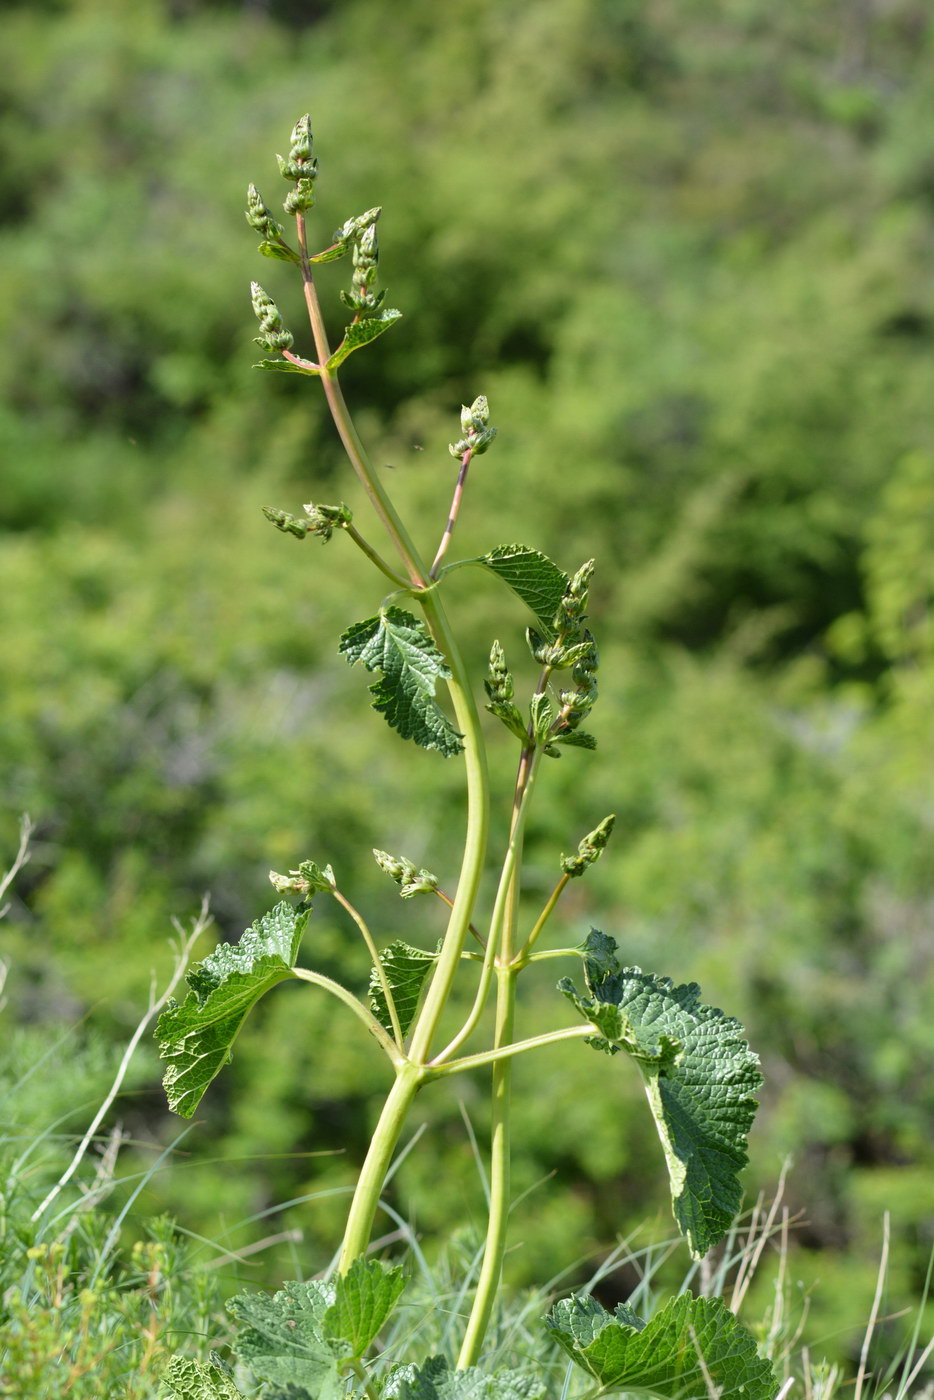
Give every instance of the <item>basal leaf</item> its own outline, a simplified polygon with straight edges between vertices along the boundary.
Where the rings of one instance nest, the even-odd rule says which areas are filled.
[[[175,1356],[161,1378],[160,1400],[243,1400],[242,1393],[219,1365],[200,1363],[185,1357]]]
[[[309,912],[298,913],[293,906],[283,901],[244,932],[238,945],[222,944],[188,974],[187,981],[191,990],[183,1003],[171,1002],[157,1022],[156,1033],[161,1057],[168,1062],[163,1081],[171,1110],[185,1117],[191,1117],[211,1080],[230,1059],[231,1048],[250,1009],[262,994],[291,975]]]
[[[667,1304],[649,1323],[644,1323],[623,1305],[612,1315],[586,1295],[561,1301],[546,1318],[546,1329],[578,1365],[595,1378],[604,1390],[649,1394],[671,1400],[772,1400],[778,1390],[770,1362],[759,1355],[753,1338],[719,1299],[698,1299],[684,1293]]]
[[[302,360],[298,363],[284,358],[275,358],[271,359],[265,359],[255,363],[252,367],[288,373],[315,376],[320,375],[320,368],[308,361]]]
[[[435,961],[435,955],[396,940],[381,951],[379,956],[391,988],[403,1036],[407,1033],[415,1014],[423,985]],[[370,976],[369,993],[371,1010],[390,1035],[394,1032],[384,993],[374,968]]]
[[[326,369],[331,370],[338,368],[351,353],[372,341],[400,319],[402,314],[399,310],[387,308],[380,311],[375,315],[353,322],[346,328],[343,340],[327,362]]]
[[[362,1358],[392,1312],[405,1286],[404,1274],[400,1268],[388,1268],[377,1261],[360,1257],[354,1260],[347,1273],[335,1279],[335,1299],[324,1315],[322,1326],[326,1336],[348,1342],[353,1358]]]
[[[435,1356],[427,1359],[416,1371],[413,1377],[394,1378],[394,1392],[400,1400],[540,1400],[545,1393],[545,1385],[538,1375],[525,1371],[505,1369],[489,1372],[478,1367],[450,1370],[442,1357]]]
[[[550,638],[554,635],[554,618],[570,578],[550,559],[539,551],[517,544],[499,546],[479,561],[501,578],[532,611]]]
[[[239,1323],[236,1347],[238,1355],[258,1379],[282,1387],[299,1387],[317,1400],[335,1400],[342,1394],[341,1365],[352,1353],[347,1341],[327,1337],[323,1320],[335,1301],[336,1289],[334,1283],[290,1281],[276,1294],[241,1294],[229,1300],[226,1306]]]
[[[740,1022],[700,1002],[697,984],[674,985],[669,979],[652,976],[635,967],[618,969],[614,942],[594,929],[584,946],[584,969],[589,995],[581,997],[567,978],[558,985],[585,1018],[597,1026],[602,1034],[591,1039],[595,1047],[613,1053],[623,1049],[638,1063],[666,1159],[675,1217],[694,1257],[699,1258],[726,1232],[742,1199],[737,1175],[747,1162],[746,1141],[757,1104],[754,1095],[762,1082],[756,1055],[749,1049]]]
[[[399,607],[389,607],[376,616],[355,624],[342,634],[339,649],[352,665],[360,661],[369,672],[382,672],[380,680],[370,688],[374,707],[403,738],[410,738],[424,748],[437,750],[447,757],[462,751],[461,737],[434,698],[436,682],[450,676],[450,671],[423,623]]]

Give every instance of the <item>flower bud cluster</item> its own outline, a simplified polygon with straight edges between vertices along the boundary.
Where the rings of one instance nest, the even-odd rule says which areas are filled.
[[[247,208],[245,214],[248,223],[262,235],[264,239],[273,242],[280,242],[283,228],[276,220],[254,185],[250,184],[248,188]]]
[[[375,312],[385,298],[385,291],[375,292],[379,256],[379,252],[376,224],[380,212],[378,208],[343,225],[345,230],[351,225],[349,236],[352,246],[353,271],[350,292],[341,291],[342,302],[357,314]]]
[[[307,514],[303,517],[298,517],[287,512],[271,507],[262,508],[264,515],[279,529],[303,539],[309,533],[319,537],[323,543],[329,541],[335,527],[342,528],[352,522],[352,512],[343,502],[338,505],[317,505],[308,502],[303,508]]]
[[[487,398],[482,395],[476,398],[471,406],[462,406],[461,417],[462,438],[455,443],[449,444],[449,450],[452,456],[460,461],[468,451],[472,458],[485,452],[496,436],[497,428],[489,426],[489,408]]]
[[[413,862],[403,857],[395,857],[386,852],[374,848],[373,854],[380,869],[389,875],[400,887],[400,897],[410,898],[419,893],[433,892],[437,890],[437,877],[425,869],[417,869]]]
[[[561,867],[564,873],[572,878],[582,876],[586,869],[599,858],[607,844],[616,820],[615,813],[603,819],[596,829],[583,838],[579,844],[577,856],[561,856]]]
[[[285,875],[273,871],[269,871],[269,879],[279,894],[298,896],[306,899],[318,892],[333,892],[336,888],[336,881],[332,867],[328,865],[321,870],[314,861],[303,861],[298,868]]]
[[[276,305],[261,286],[254,281],[251,285],[252,305],[260,325],[261,335],[254,338],[254,342],[264,348],[271,350],[281,350],[290,348],[293,343],[293,336],[284,325],[281,315]]]
[[[291,136],[291,149],[287,159],[277,154],[277,162],[283,178],[295,182],[295,188],[285,197],[284,208],[287,214],[301,214],[314,205],[314,182],[317,176],[317,161],[312,155],[313,140],[310,125],[310,117],[306,114],[296,123]]]
[[[514,680],[507,668],[504,652],[499,641],[494,641],[490,654],[488,675],[484,681],[484,685],[488,698],[487,711],[502,721],[510,732],[525,743],[528,737],[526,723],[513,700],[514,692]]]

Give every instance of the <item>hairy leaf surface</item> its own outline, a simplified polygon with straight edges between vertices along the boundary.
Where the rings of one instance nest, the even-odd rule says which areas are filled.
[[[353,1357],[362,1358],[392,1312],[405,1286],[402,1268],[389,1268],[374,1259],[356,1258],[346,1273],[335,1280],[335,1299],[324,1315],[322,1327],[326,1337],[347,1341]]]
[[[185,1357],[175,1356],[161,1378],[160,1400],[243,1400],[243,1395],[219,1365],[200,1363]]]
[[[518,544],[498,546],[479,561],[491,570],[509,586],[534,614],[550,639],[554,635],[554,618],[569,581],[568,577],[554,562],[541,552]]]
[[[334,1283],[290,1281],[276,1294],[241,1294],[229,1300],[227,1307],[240,1324],[237,1340],[237,1353],[258,1379],[279,1386],[299,1387],[318,1400],[336,1400],[342,1392],[341,1363],[352,1353],[348,1342],[327,1337],[323,1319],[337,1298]]]
[[[210,956],[190,971],[186,979],[191,990],[183,1003],[171,1002],[157,1022],[156,1033],[161,1056],[167,1063],[163,1081],[170,1109],[184,1117],[191,1117],[212,1079],[230,1059],[231,1048],[250,1009],[265,991],[292,974],[309,912],[300,912],[284,901],[245,931],[238,945],[222,943]]]
[[[342,634],[339,649],[352,665],[360,661],[369,672],[382,672],[381,679],[370,688],[374,707],[403,738],[409,738],[425,749],[437,749],[445,756],[453,756],[462,750],[461,737],[434,698],[437,680],[450,677],[450,671],[423,623],[405,610],[392,606],[371,617],[353,625]]]
[[[675,1217],[694,1257],[699,1258],[726,1232],[741,1202],[738,1173],[747,1163],[746,1141],[757,1104],[754,1095],[762,1082],[757,1059],[744,1038],[741,1023],[700,1002],[697,984],[674,985],[668,978],[658,978],[635,967],[619,969],[613,940],[593,929],[584,946],[584,974],[590,996],[580,996],[568,978],[558,984],[582,1015],[601,1030],[589,1043],[611,1054],[624,1049],[639,1065],[668,1168]]]
[[[613,1315],[587,1295],[560,1301],[546,1317],[546,1329],[576,1363],[608,1390],[651,1394],[669,1400],[709,1400],[712,1394],[720,1400],[772,1400],[778,1390],[770,1362],[759,1355],[753,1338],[719,1299],[698,1299],[684,1293],[670,1302],[646,1324],[622,1304]]]
[[[525,1371],[502,1369],[491,1373],[474,1366],[451,1371],[443,1357],[434,1356],[429,1359],[414,1371],[414,1375],[398,1376],[391,1387],[393,1396],[401,1400],[540,1400],[545,1392],[545,1385],[536,1375]]]
[[[414,1017],[423,985],[435,961],[436,955],[408,945],[397,939],[379,953],[393,995],[402,1034],[406,1035]],[[394,1032],[384,993],[374,968],[370,974],[369,993],[371,1010],[389,1034]]]
[[[347,357],[356,350],[371,342],[403,317],[400,310],[388,308],[380,311],[376,314],[354,322],[346,328],[343,340],[327,362],[326,369],[333,370],[340,366]]]

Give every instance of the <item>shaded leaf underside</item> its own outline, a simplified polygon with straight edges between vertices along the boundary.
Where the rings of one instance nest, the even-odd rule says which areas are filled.
[[[170,1003],[157,1022],[156,1033],[161,1056],[167,1063],[163,1081],[170,1109],[184,1117],[191,1117],[211,1081],[229,1060],[232,1046],[253,1004],[271,987],[291,976],[308,916],[284,901],[245,931],[237,945],[223,943],[206,959],[189,973],[186,979],[191,990],[183,1003]]]

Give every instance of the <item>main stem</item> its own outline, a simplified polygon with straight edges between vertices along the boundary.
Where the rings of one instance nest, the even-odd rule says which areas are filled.
[[[353,468],[401,558],[436,644],[445,656],[451,673],[447,683],[458,726],[463,736],[467,787],[467,827],[460,876],[446,933],[427,995],[413,1032],[408,1061],[397,1068],[397,1077],[382,1112],[352,1199],[339,1265],[342,1274],[367,1246],[382,1186],[408,1110],[422,1081],[421,1069],[430,1054],[431,1045],[453,985],[472,919],[485,858],[489,813],[489,788],[485,752],[479,716],[460,651],[441,602],[417,550],[371,464],[354,425],[335,373],[326,369],[330,348],[308,257],[304,217],[297,217],[304,292],[324,389],[333,420]]]
[[[477,1364],[500,1284],[510,1208],[512,1057],[494,1061],[492,1071],[490,1194],[488,1224],[483,1261],[471,1311],[457,1363],[459,1369]],[[515,1022],[516,982],[520,969],[513,958],[521,884],[521,861],[524,829],[540,751],[534,748],[523,748],[517,776],[509,845],[515,856],[510,871],[500,934],[496,971],[497,993],[494,1049],[506,1047],[513,1041]]]

